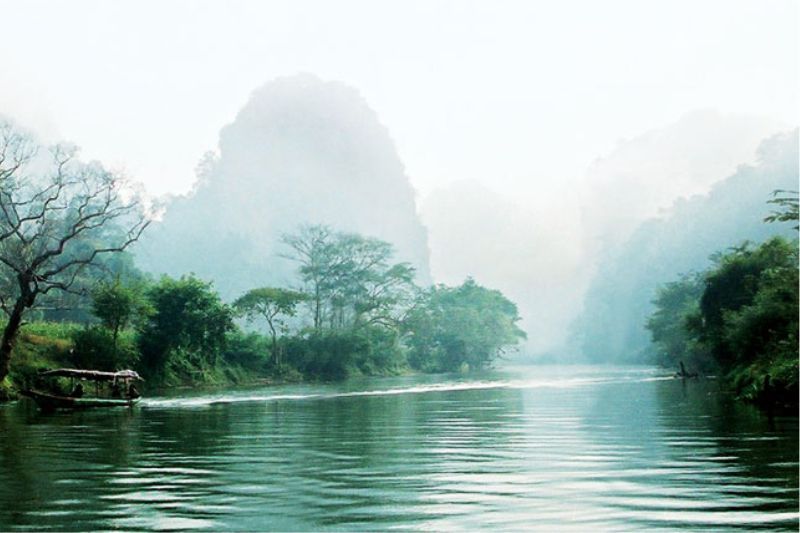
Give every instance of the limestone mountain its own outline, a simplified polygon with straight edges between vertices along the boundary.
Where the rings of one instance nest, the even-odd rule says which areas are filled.
[[[301,224],[327,224],[337,229],[377,237],[394,244],[398,261],[408,261],[416,268],[419,282],[430,283],[427,234],[417,215],[415,193],[386,128],[356,90],[341,83],[324,81],[309,74],[276,79],[256,90],[232,123],[221,129],[217,153],[209,153],[198,167],[198,181],[190,194],[170,199],[164,216],[138,248],[139,261],[152,272],[179,275],[190,271],[202,278],[212,280],[225,298],[233,298],[253,287],[266,284],[292,284],[294,265],[281,256],[287,251],[279,241],[282,234],[295,231]]]

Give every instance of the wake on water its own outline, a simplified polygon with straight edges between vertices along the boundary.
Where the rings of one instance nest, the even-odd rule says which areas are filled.
[[[251,402],[259,402],[325,400],[353,397],[382,396],[490,389],[523,389],[552,388],[563,389],[599,385],[609,383],[657,381],[664,380],[672,380],[672,376],[626,376],[622,377],[547,379],[508,380],[457,382],[448,382],[415,386],[360,391],[300,394],[229,394],[175,398],[160,398],[144,399],[140,405],[147,408],[200,408],[214,405]]]

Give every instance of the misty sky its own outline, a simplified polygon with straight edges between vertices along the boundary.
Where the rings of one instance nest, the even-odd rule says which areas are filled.
[[[377,112],[394,139],[414,186],[424,195],[453,181],[468,179],[519,198],[534,198],[566,189],[595,158],[611,151],[618,141],[675,120],[688,111],[700,108],[768,116],[790,125],[796,124],[798,79],[797,2],[789,1],[504,1],[366,1],[206,2],[196,1],[56,2],[0,0],[0,110],[50,140],[69,139],[82,147],[85,156],[125,170],[155,194],[186,191],[194,180],[194,168],[204,151],[215,148],[219,129],[230,121],[256,87],[278,76],[307,72],[355,86]]]

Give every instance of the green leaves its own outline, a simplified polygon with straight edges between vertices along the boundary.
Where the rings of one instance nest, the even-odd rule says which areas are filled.
[[[295,316],[297,305],[309,298],[303,293],[287,289],[268,287],[264,287],[251,290],[234,302],[233,307],[240,316],[245,316],[251,321],[257,318],[263,318],[267,323],[270,330],[274,362],[276,366],[280,363],[277,342],[277,336],[278,330],[288,331],[286,323],[280,316],[291,317]]]
[[[230,307],[221,302],[218,294],[212,289],[211,285],[192,276],[184,276],[177,280],[166,276],[147,291],[147,296],[152,305],[153,311],[140,330],[140,343],[144,362],[148,369],[155,370],[163,368],[173,353],[196,364],[215,363],[225,346],[227,332],[234,331],[233,312]]]
[[[796,191],[778,189],[772,192],[773,198],[766,203],[777,205],[777,209],[772,211],[770,215],[764,218],[764,222],[795,222],[795,230],[800,229],[800,200]]]
[[[694,369],[708,370],[705,362],[711,356],[743,396],[756,398],[761,394],[765,376],[769,376],[776,390],[780,390],[787,401],[796,403],[798,377],[798,244],[776,236],[756,247],[747,243],[715,257],[716,265],[702,276],[689,276],[661,288],[655,301],[656,310],[649,319],[648,326],[662,361],[675,365],[684,358]]]
[[[407,341],[410,348],[409,362],[413,367],[425,371],[456,371],[465,367],[475,369],[487,367],[508,347],[513,346],[527,336],[516,324],[520,319],[516,306],[498,291],[484,288],[469,278],[460,287],[435,286],[421,295],[403,323]]]
[[[392,263],[393,247],[385,241],[350,233],[336,232],[326,226],[307,226],[300,229],[296,234],[283,236],[283,241],[293,252],[288,256],[299,263],[299,273],[304,284],[311,303],[315,329],[361,327],[372,324],[392,325],[399,321],[403,304],[409,303],[415,291],[414,280],[415,270],[406,263]]]
[[[102,281],[97,284],[92,291],[92,312],[101,322],[107,328],[116,336],[119,331],[125,329],[133,322],[137,322],[147,317],[153,311],[144,294],[144,288],[143,284],[123,285],[118,278],[112,282]]]

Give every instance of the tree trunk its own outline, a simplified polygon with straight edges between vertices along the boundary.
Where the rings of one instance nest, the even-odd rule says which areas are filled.
[[[317,293],[315,297],[315,311],[314,326],[315,330],[319,330],[321,326],[321,299],[319,294]]]
[[[119,325],[115,325],[112,336],[112,356],[113,364],[117,366],[117,355],[118,351],[117,347],[118,341],[118,335],[120,327]],[[114,370],[119,370],[115,368]]]
[[[277,340],[276,331],[271,320],[269,319],[268,324],[271,331],[272,343],[272,350],[274,361],[276,368],[278,367],[279,363],[279,355],[277,349]]]
[[[9,317],[0,342],[0,382],[2,382],[9,373],[11,354],[21,323],[24,311],[26,307],[25,297],[19,297],[16,302]]]

